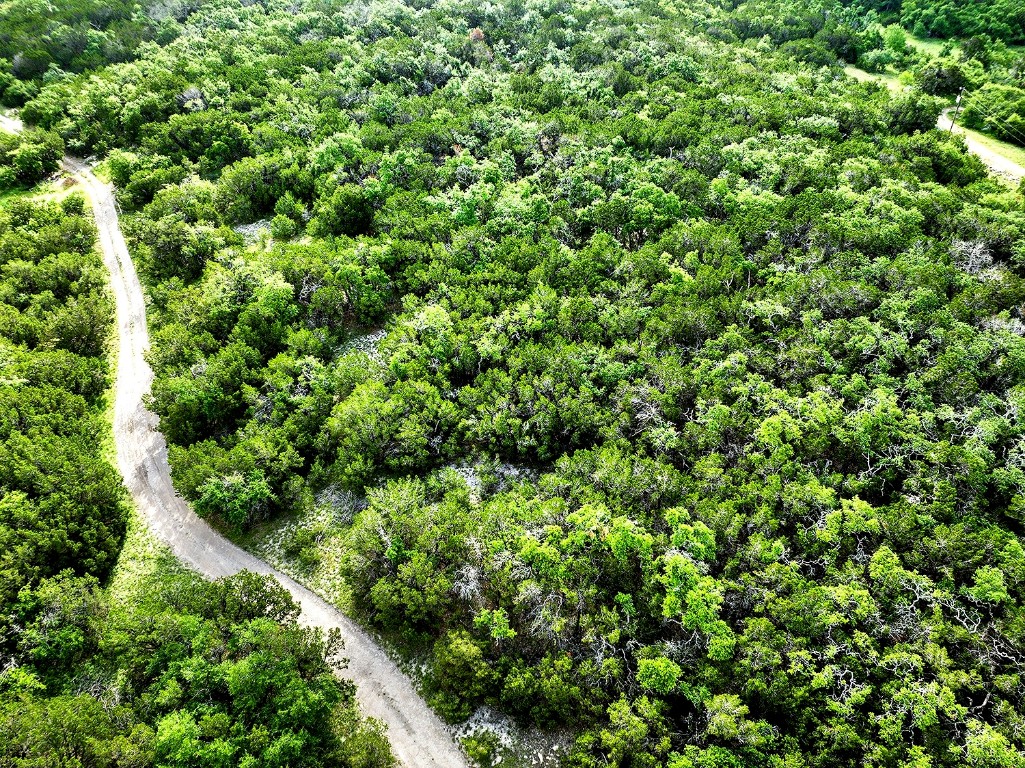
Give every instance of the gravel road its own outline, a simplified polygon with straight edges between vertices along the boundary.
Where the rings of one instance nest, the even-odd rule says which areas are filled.
[[[154,375],[143,357],[149,345],[144,294],[119,226],[118,215],[112,187],[99,181],[83,161],[65,157],[64,170],[77,181],[91,200],[104,261],[116,301],[119,349],[115,394],[114,432],[119,470],[140,514],[159,539],[166,543],[181,561],[211,580],[246,570],[274,576],[302,607],[300,622],[305,625],[340,630],[349,662],[342,675],[356,683],[358,700],[364,714],[384,722],[394,754],[406,768],[462,768],[469,765],[445,726],[418,694],[412,684],[375,641],[346,616],[318,596],[218,534],[175,492],[170,475],[165,438],[158,430],[158,418],[143,406],[143,396],[149,392]],[[16,132],[23,126],[16,120],[0,115],[0,128]]]
[[[8,131],[8,132],[17,133],[21,131],[23,127],[21,121],[0,114],[0,129]]]

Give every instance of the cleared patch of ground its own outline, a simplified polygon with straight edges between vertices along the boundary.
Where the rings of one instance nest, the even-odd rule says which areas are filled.
[[[456,727],[455,733],[461,745],[474,762],[483,768],[502,766],[506,768],[519,768],[556,766],[572,744],[572,733],[567,730],[548,732],[521,728],[504,715],[490,708],[481,707],[466,722]]]
[[[907,87],[901,82],[896,74],[890,73],[871,73],[851,65],[849,65],[844,68],[847,75],[860,82],[876,82],[884,85],[893,93],[900,93]]]
[[[301,513],[277,519],[257,526],[240,543],[248,550],[273,566],[293,577],[343,611],[348,612],[351,607],[351,591],[340,575],[340,561],[344,551],[344,531],[355,513],[366,504],[362,498],[344,491],[330,489],[319,494],[313,507]]]
[[[386,329],[381,328],[355,335],[351,337],[338,347],[335,353],[337,357],[354,352],[364,353],[373,363],[383,364],[384,360],[380,350],[380,345],[388,333]]]
[[[270,219],[263,219],[254,222],[238,225],[232,228],[236,233],[240,234],[247,245],[252,245],[258,243],[264,235],[270,237]]]

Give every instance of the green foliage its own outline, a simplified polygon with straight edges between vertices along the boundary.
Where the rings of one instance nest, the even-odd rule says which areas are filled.
[[[497,677],[485,657],[484,652],[468,633],[456,632],[439,641],[434,650],[435,660],[434,669],[436,694],[432,703],[446,719],[457,722],[464,720],[472,713],[473,705],[492,692]]]
[[[1025,88],[995,83],[986,83],[981,89],[968,95],[963,113],[963,121],[966,126],[989,131],[1003,140],[1025,146]]]
[[[137,5],[119,0],[100,2],[96,0],[75,0],[52,7],[29,0],[18,0],[4,5],[0,13],[0,26],[4,31],[0,39],[0,72],[8,71],[22,81],[62,77],[65,72],[79,72],[111,62],[124,61],[132,57],[142,42],[158,35],[165,39],[174,35],[175,20],[153,3]],[[17,80],[5,80],[0,74],[0,96],[6,106],[20,106],[33,91],[20,87],[26,84]],[[179,5],[172,10],[183,19],[187,13],[187,5]]]
[[[352,184],[344,184],[337,187],[330,195],[318,200],[310,226],[311,233],[315,235],[348,235],[352,236],[369,233],[372,229],[374,214],[374,193],[358,185]]]
[[[936,59],[928,62],[916,71],[916,80],[924,93],[936,96],[955,96],[970,84],[968,72],[968,68],[961,62],[949,59]]]
[[[78,578],[66,572],[24,590],[0,618],[5,631],[0,649],[10,662],[0,678],[0,762],[27,765],[64,764],[72,758],[81,764],[158,766],[277,765],[378,767],[393,765],[382,731],[358,719],[352,684],[340,682],[328,660],[339,651],[336,640],[296,625],[298,610],[286,592],[271,579],[244,572],[212,584],[164,570],[147,578],[144,599],[132,606],[109,601],[90,577]],[[93,682],[88,692],[80,692],[82,675]]]
[[[154,397],[179,489],[203,511],[239,528],[321,498],[364,498],[324,525],[342,556],[318,557],[316,537],[304,533],[290,548],[321,576],[344,578],[359,616],[380,630],[431,652],[428,695],[445,717],[459,721],[484,704],[529,723],[576,729],[568,766],[953,766],[1021,761],[1021,636],[1025,559],[1017,536],[1025,508],[1022,425],[1025,204],[936,125],[942,96],[989,77],[1013,80],[1013,55],[983,41],[929,64],[881,17],[825,3],[465,5],[447,0],[431,6],[203,3],[172,42],[144,48],[140,61],[45,85],[24,112],[79,152],[119,147],[109,159],[152,298]],[[222,723],[188,707],[166,707],[147,743],[169,761],[205,749],[211,762],[239,757]],[[914,68],[919,87],[898,94],[842,77],[839,60]],[[274,241],[232,228],[270,218]],[[244,717],[273,717],[251,698],[239,698]],[[264,673],[243,664],[230,686]],[[184,696],[169,682],[160,697]]]
[[[0,209],[0,465],[0,606],[8,603],[24,586],[66,569],[103,578],[113,566],[124,535],[127,514],[120,479],[100,454],[100,439],[104,429],[102,396],[109,380],[105,354],[112,327],[112,307],[104,292],[103,266],[93,249],[95,231],[83,214],[83,198],[71,195],[58,204],[11,197]]]
[[[637,681],[645,689],[664,696],[671,694],[675,691],[679,683],[682,669],[679,665],[669,659],[663,657],[654,659],[642,659],[638,662]]]
[[[1025,11],[1019,4],[1005,0],[973,0],[969,2],[955,3],[942,0],[904,0],[899,5],[900,21],[907,28],[926,32],[928,36],[943,38],[964,38],[985,34],[1004,41],[1009,44],[1025,44]]]
[[[906,30],[911,31],[918,37],[953,38],[961,39],[986,35],[1010,44],[1020,44],[1025,41],[1025,13],[1018,4],[1008,0],[967,0],[963,2],[952,2],[948,0],[844,0],[843,4],[861,12],[867,12],[870,18],[883,18],[899,22]]]
[[[245,476],[237,472],[227,476],[211,478],[199,488],[199,497],[195,503],[195,510],[202,516],[216,516],[237,529],[242,529],[264,516],[274,497],[264,477],[258,471]]]
[[[57,169],[64,154],[64,143],[56,133],[43,131],[27,131],[17,136],[0,132],[0,192],[20,186],[30,187],[45,179]]]

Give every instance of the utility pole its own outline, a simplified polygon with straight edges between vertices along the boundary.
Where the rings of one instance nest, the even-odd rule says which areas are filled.
[[[953,132],[956,121],[961,107],[962,99],[963,94],[965,89],[962,87],[959,92],[956,99],[956,105],[954,114],[952,118],[950,127],[949,132]]]

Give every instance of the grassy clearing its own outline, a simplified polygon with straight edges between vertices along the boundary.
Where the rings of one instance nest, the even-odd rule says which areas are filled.
[[[344,541],[343,528],[336,519],[336,513],[330,506],[319,504],[312,509],[259,524],[246,534],[232,536],[236,543],[283,572],[293,577],[344,612],[349,613],[352,608],[351,590],[340,574],[340,561],[344,553]]]
[[[910,34],[906,35],[907,44],[919,51],[935,57],[941,56],[945,46],[950,45],[954,53],[958,50],[957,44],[953,41],[942,40],[934,38],[920,38]]]
[[[6,190],[0,190],[0,204],[22,197],[26,198],[30,198],[33,196],[28,190],[22,189],[8,189]]]
[[[181,573],[187,571],[166,547],[155,538],[133,507],[129,520],[125,542],[107,587],[108,594],[112,601],[128,609],[144,601],[154,581],[171,573]]]
[[[847,75],[860,82],[875,82],[884,85],[893,93],[900,93],[907,87],[902,83],[897,75],[892,73],[886,73],[876,74],[865,71],[852,65],[849,65],[844,68]]]

